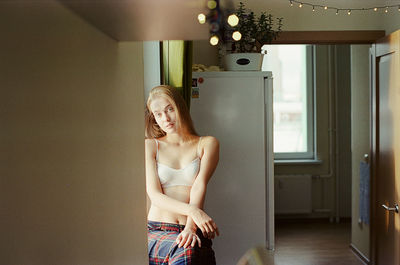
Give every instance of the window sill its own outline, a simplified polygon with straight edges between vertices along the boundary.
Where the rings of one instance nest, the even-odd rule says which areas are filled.
[[[274,164],[279,165],[318,165],[323,163],[323,161],[318,159],[298,159],[288,160],[281,159],[277,160],[274,160]]]

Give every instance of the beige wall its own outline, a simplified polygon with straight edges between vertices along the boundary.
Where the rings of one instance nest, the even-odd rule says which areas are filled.
[[[351,86],[352,122],[351,126],[352,130],[352,139],[351,143],[352,155],[352,220],[352,229],[351,242],[356,248],[368,258],[370,257],[370,252],[369,248],[370,236],[369,225],[358,223],[359,216],[359,182],[360,176],[359,171],[360,163],[363,159],[364,154],[369,154],[370,150],[370,98],[370,87],[368,78],[365,77],[369,75],[369,45],[351,45],[351,63],[352,67],[351,78]]]
[[[326,11],[319,9],[312,13],[312,7],[306,7],[300,8],[297,6],[290,7],[289,0],[280,1],[248,0],[250,1],[244,1],[247,7],[252,9],[256,13],[263,11],[267,11],[277,17],[284,17],[284,30],[346,30],[381,29],[382,27],[380,22],[382,14],[371,12],[353,12],[350,16],[345,12],[335,15],[335,11],[331,10]],[[234,3],[238,3],[242,0],[235,0]]]
[[[193,42],[193,63],[196,64],[202,64],[208,66],[215,65],[219,65],[221,60],[218,59],[218,48],[215,46],[210,45],[209,41],[207,40],[196,40],[194,41]]]
[[[346,12],[336,15],[334,10],[325,11],[320,9],[313,13],[311,7],[306,7],[300,8],[297,6],[290,7],[289,1],[285,0],[279,1],[251,0],[246,1],[240,0],[235,0],[231,2],[237,7],[240,1],[245,3],[246,7],[251,9],[257,14],[264,11],[270,13],[276,17],[283,17],[283,31],[303,31],[326,30],[386,30],[390,32],[400,28],[400,19],[397,13],[386,15],[380,12],[354,12],[349,16]],[[208,65],[218,65],[218,52],[216,47],[210,47],[208,40],[196,40],[194,43],[194,63],[198,63]],[[228,0],[221,0],[227,7]]]
[[[55,1],[1,1],[0,6],[0,30],[2,38],[0,45],[0,125],[0,264],[147,264],[147,259],[144,167],[143,82],[142,43],[118,43],[97,30]]]
[[[351,62],[350,45],[335,45],[334,51],[335,53],[336,67],[335,71],[336,83],[335,87],[336,109],[336,134],[337,138],[336,151],[336,162],[337,160],[336,174],[338,182],[337,187],[339,196],[336,199],[338,207],[338,217],[351,217],[351,207],[352,196],[351,191],[352,177],[351,142]],[[356,64],[354,67],[358,67]]]
[[[326,11],[322,10],[312,11],[311,7],[306,7],[300,8],[297,6],[290,7],[289,1],[285,0],[281,1],[250,0],[248,1],[234,0],[233,3],[236,7],[240,1],[244,2],[247,8],[251,8],[256,14],[265,11],[274,15],[274,17],[283,17],[283,30],[288,31],[302,31],[325,30],[386,30],[387,34],[395,31],[400,28],[400,17],[397,12],[386,14],[382,12],[373,12],[369,11],[365,12],[355,11],[349,16],[345,11],[343,14],[335,15],[335,11],[331,10]],[[218,52],[216,48],[209,45],[208,40],[198,41],[194,41],[194,63],[199,63],[207,65],[218,65]],[[221,1],[226,4],[230,1]]]
[[[388,16],[384,16],[382,22],[387,35],[399,29],[400,29],[400,17],[398,13],[397,12],[399,11],[394,11],[396,12],[395,14],[391,14]]]

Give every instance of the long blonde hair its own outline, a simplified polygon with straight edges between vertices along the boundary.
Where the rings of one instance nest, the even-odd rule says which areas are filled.
[[[177,114],[177,126],[178,130],[186,134],[198,135],[195,130],[193,124],[189,111],[185,102],[181,95],[174,87],[166,85],[161,85],[155,87],[150,91],[146,106],[145,113],[145,134],[146,138],[158,138],[166,135],[166,133],[159,127],[151,110],[150,105],[153,100],[158,97],[164,97],[171,103],[175,110]]]

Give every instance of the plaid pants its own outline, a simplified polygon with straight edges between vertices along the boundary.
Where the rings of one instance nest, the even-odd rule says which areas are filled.
[[[179,248],[175,241],[179,234],[184,229],[184,225],[175,224],[160,222],[148,221],[148,243],[149,265],[216,265],[214,253],[212,249],[212,242],[210,239],[204,238],[200,230],[198,229],[196,234],[200,237],[202,248],[198,247],[197,242],[195,247]]]

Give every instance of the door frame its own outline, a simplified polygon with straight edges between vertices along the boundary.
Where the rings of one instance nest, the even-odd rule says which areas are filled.
[[[376,228],[375,230],[376,223],[375,219],[376,207],[374,202],[376,198],[376,186],[377,182],[376,177],[376,169],[377,161],[376,154],[378,146],[377,140],[379,140],[377,127],[379,123],[379,117],[377,114],[377,110],[379,106],[377,90],[377,81],[378,83],[376,64],[377,64],[376,49],[376,44],[372,44],[372,46],[370,49],[370,58],[371,62],[370,67],[371,67],[370,71],[371,76],[370,95],[371,100],[370,103],[370,149],[370,172],[371,176],[370,181],[370,265],[376,264]]]
[[[375,44],[387,37],[384,30],[374,30],[370,31],[366,30],[367,31],[284,31],[277,39],[272,42],[272,44],[350,44],[371,44],[373,48],[371,48],[370,58],[374,60],[371,64],[372,70],[371,68],[370,77],[371,83],[370,88],[371,92],[370,97],[370,130],[371,134],[370,143],[370,151],[371,181],[370,185],[371,189],[370,194],[370,243],[369,241],[370,256],[369,265],[375,265],[376,253],[375,254],[376,242],[376,233],[374,215],[376,208],[374,203],[376,196],[375,190],[376,184],[375,172],[376,166],[376,157],[372,154],[375,154],[377,149],[376,142],[377,137],[376,132],[377,117],[376,112],[377,108],[376,103],[376,65],[376,57]],[[359,253],[355,252],[355,253],[366,262]]]
[[[389,54],[393,52],[398,51],[398,47],[393,46],[389,40],[393,37],[388,35],[375,41],[371,48],[370,56],[371,56],[371,93],[371,111],[370,115],[371,123],[371,143],[370,141],[371,149],[371,172],[370,203],[370,218],[371,222],[370,231],[370,265],[377,265],[377,252],[376,254],[377,246],[377,236],[376,221],[377,205],[374,203],[377,198],[377,159],[377,153],[379,149],[379,132],[378,127],[380,122],[378,113],[379,107],[379,77],[376,66],[381,56]],[[384,43],[389,43],[389,45],[385,44],[386,45],[377,46],[377,44]],[[400,34],[399,32],[394,34]]]

